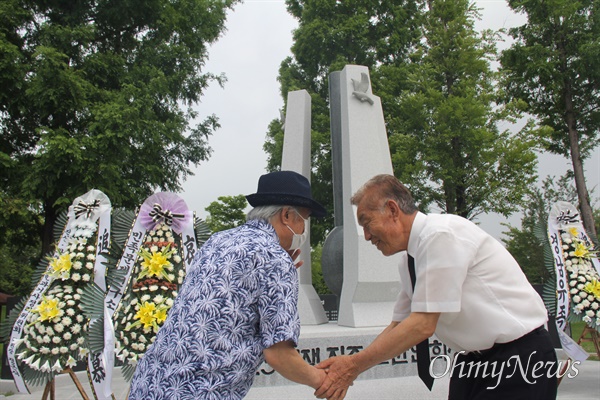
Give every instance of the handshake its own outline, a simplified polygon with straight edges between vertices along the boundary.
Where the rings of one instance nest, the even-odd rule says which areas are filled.
[[[316,389],[314,393],[316,397],[320,399],[337,400],[343,400],[349,387],[361,372],[351,356],[344,355],[330,358],[320,363],[316,366],[319,383],[313,387]]]

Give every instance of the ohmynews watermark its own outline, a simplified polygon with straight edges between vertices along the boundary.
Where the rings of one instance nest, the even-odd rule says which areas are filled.
[[[578,361],[566,360],[565,362],[557,361],[539,361],[532,364],[531,359],[536,351],[531,353],[525,366],[519,357],[515,355],[504,361],[468,361],[470,362],[461,361],[457,363],[457,358],[458,354],[462,354],[466,351],[461,351],[456,353],[454,357],[447,355],[440,355],[433,358],[429,368],[429,372],[431,376],[437,379],[444,377],[450,373],[450,377],[455,376],[459,378],[486,378],[490,377],[496,380],[496,385],[485,388],[491,390],[497,388],[503,378],[509,379],[519,372],[527,384],[535,384],[538,378],[545,376],[551,378],[555,376],[559,379],[566,375],[570,379],[574,378],[578,375],[579,371],[576,367],[582,362]],[[446,366],[442,374],[436,374],[434,370],[434,366],[439,359],[444,359]]]

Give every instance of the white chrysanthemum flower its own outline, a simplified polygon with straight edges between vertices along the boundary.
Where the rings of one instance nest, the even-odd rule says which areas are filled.
[[[70,326],[72,323],[72,319],[70,317],[66,316],[62,318],[61,323],[65,326]]]
[[[87,282],[91,281],[90,280],[90,276],[89,274],[86,274],[82,275],[82,281]]]
[[[585,299],[581,301],[583,302],[581,303],[585,306],[584,307],[588,308],[590,306],[590,302],[586,299]]]
[[[50,353],[50,349],[47,347],[45,346],[41,346],[43,347],[40,347],[39,351],[41,354],[45,354],[45,355]]]
[[[81,326],[78,324],[74,324],[71,328],[71,332],[74,334],[78,334],[81,330]]]
[[[147,340],[145,336],[144,335],[140,335],[138,340],[139,340],[140,343],[147,343]]]
[[[59,349],[58,347],[54,347],[53,349],[52,347],[51,353],[54,355],[58,355],[59,353]]]
[[[67,293],[72,293],[73,291],[73,290],[72,286],[68,285],[66,286],[64,286],[64,292]]]
[[[85,265],[86,268],[90,270],[93,270],[94,268],[94,263],[90,262],[87,262]]]
[[[125,345],[129,345],[129,341],[127,337],[125,337],[123,338],[123,342]]]
[[[67,347],[63,346],[61,346],[59,350],[59,351],[61,354],[65,354],[70,350]]]
[[[586,310],[586,316],[591,317],[589,318],[596,317],[596,313],[592,310],[588,310],[587,312]]]
[[[145,350],[145,345],[143,343],[139,343],[138,346],[138,350],[141,352]]]
[[[159,251],[158,247],[155,245],[154,245],[150,247],[150,251],[151,253],[155,253]]]
[[[85,338],[81,337],[79,337],[76,342],[77,344],[82,345],[84,344],[85,340]]]
[[[94,253],[91,253],[86,256],[87,261],[88,260],[93,261],[97,258],[96,257]]]
[[[79,313],[76,317],[76,321],[80,323],[82,323],[84,321],[84,317],[80,314]]]
[[[58,333],[59,333],[63,332],[64,328],[64,325],[60,323],[58,323],[54,325],[54,330]]]
[[[175,280],[175,275],[173,274],[169,274],[167,275],[169,280],[171,281]]]
[[[581,297],[577,295],[576,295],[572,297],[572,301],[576,303],[580,303],[581,301]]]
[[[77,261],[73,263],[73,269],[78,270],[82,269],[83,265],[81,261]]]
[[[150,300],[151,296],[147,294],[146,294],[142,296],[141,299],[142,302],[146,302],[146,301]]]
[[[167,238],[167,240],[169,243],[173,243],[175,242],[175,238],[174,237],[171,237]]]
[[[52,338],[52,342],[55,344],[59,344],[61,342],[61,338],[59,336],[55,336]]]
[[[594,310],[598,310],[600,307],[600,306],[597,302],[593,302],[592,304],[591,302],[591,308]]]
[[[51,338],[47,335],[46,334],[43,338],[43,342],[45,343],[49,343],[51,342]]]
[[[158,289],[158,285],[151,285],[149,288],[150,291],[157,291]]]
[[[89,252],[94,252],[96,251],[96,247],[92,245],[88,245],[86,249]]]
[[[170,308],[173,304],[173,299],[169,298],[166,301],[166,303]]]
[[[157,304],[159,304],[163,302],[164,300],[164,296],[159,294],[160,295],[156,295],[153,299],[153,302]]]
[[[38,344],[40,344],[44,343],[43,337],[41,336],[36,336],[35,339],[36,340]]]
[[[71,275],[71,279],[75,282],[77,282],[81,280],[81,275],[78,273],[74,273]]]
[[[78,344],[76,343],[72,343],[69,347],[69,348],[71,351],[75,351],[78,347]]]
[[[63,339],[67,340],[71,340],[72,336],[73,335],[69,332],[65,332],[63,335]]]
[[[136,343],[132,343],[131,348],[134,350],[138,350],[138,344]]]

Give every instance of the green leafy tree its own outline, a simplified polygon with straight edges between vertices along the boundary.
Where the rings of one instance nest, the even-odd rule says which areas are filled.
[[[218,201],[213,201],[205,209],[210,215],[206,218],[206,222],[212,233],[213,233],[233,228],[243,224],[246,220],[245,210],[248,205],[247,201],[244,195],[239,195],[235,196],[222,196],[218,197]]]
[[[474,28],[474,23],[479,16],[477,7],[466,0],[429,1],[423,37],[415,53],[408,77],[408,86],[396,100],[399,104],[398,114],[389,121],[390,143],[395,175],[411,188],[422,209],[433,205],[445,213],[457,214],[470,219],[482,213],[492,212],[508,215],[518,209],[524,196],[535,179],[536,156],[533,150],[534,144],[524,130],[518,134],[498,130],[499,122],[514,122],[519,115],[517,103],[501,108],[494,102],[498,95],[494,85],[498,74],[491,69],[491,62],[496,59],[497,33],[488,30],[478,33]]]
[[[0,292],[18,296],[27,294],[31,289],[31,274],[35,263],[41,255],[40,248],[40,234],[43,224],[38,212],[25,202],[18,199],[11,199],[0,191],[0,229],[2,236],[0,243]]]
[[[313,194],[318,201],[325,205],[329,212],[328,218],[313,220],[311,226],[311,241],[313,246],[323,242],[328,232],[333,226],[333,198],[328,86],[329,73],[342,70],[346,64],[356,64],[368,66],[371,70],[372,83],[374,87],[379,84],[376,93],[381,96],[381,89],[396,90],[402,85],[402,71],[408,60],[409,51],[419,39],[419,18],[423,1],[413,0],[383,0],[375,1],[353,0],[338,1],[334,0],[286,0],[287,9],[298,21],[298,27],[294,32],[294,42],[291,50],[293,55],[282,62],[279,73],[282,95],[285,103],[289,91],[304,89],[310,93],[312,104],[312,162],[313,170],[311,180]],[[268,156],[268,171],[280,170],[283,141],[282,122],[274,119],[269,126],[264,148]],[[393,114],[393,96],[387,96],[391,100],[383,108]]]
[[[572,185],[572,174],[570,172],[556,180],[549,176],[544,180],[541,187],[535,187],[527,197],[527,204],[523,212],[520,228],[506,224],[508,231],[503,232],[506,237],[502,239],[507,249],[518,262],[531,283],[544,283],[548,277],[546,268],[544,264],[543,245],[535,234],[536,229],[546,230],[549,212],[552,206],[558,201],[576,202],[577,198],[576,190]]]
[[[208,137],[218,125],[215,115],[197,123],[192,106],[196,104],[210,81],[222,82],[223,77],[201,72],[207,58],[207,46],[217,40],[223,29],[227,10],[236,0],[134,0],[126,2],[111,2],[92,0],[57,2],[7,0],[0,7],[0,78],[3,88],[0,98],[0,185],[9,196],[40,205],[44,223],[43,248],[47,251],[52,240],[52,226],[59,211],[65,209],[74,198],[95,187],[109,196],[113,205],[133,208],[156,190],[179,191],[183,179],[192,173],[190,168],[209,157]]]
[[[598,145],[598,135],[600,131],[600,108],[598,102],[600,95],[600,68],[598,61],[600,54],[600,2],[596,0],[559,0],[543,1],[509,0],[508,4],[514,11],[527,14],[527,24],[509,30],[515,43],[501,55],[501,64],[507,75],[505,85],[508,99],[521,99],[527,103],[527,112],[536,117],[540,124],[539,138],[544,148],[551,152],[571,158],[578,201],[584,227],[590,235],[597,236],[590,199],[584,176],[583,162]]]

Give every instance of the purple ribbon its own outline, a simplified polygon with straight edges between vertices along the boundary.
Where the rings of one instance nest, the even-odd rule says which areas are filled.
[[[140,220],[143,226],[147,230],[154,230],[158,224],[163,223],[171,227],[176,233],[181,233],[186,225],[192,220],[193,214],[188,208],[184,200],[174,193],[168,192],[159,192],[147,198],[140,208]]]

